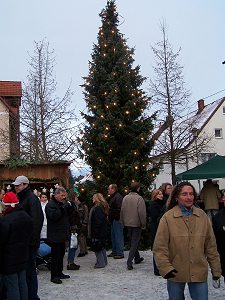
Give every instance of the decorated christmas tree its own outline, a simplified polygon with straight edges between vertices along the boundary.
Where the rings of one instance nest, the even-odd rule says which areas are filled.
[[[150,153],[153,146],[153,142],[151,138],[153,127],[152,121],[155,116],[147,116],[145,112],[149,104],[149,99],[141,87],[145,78],[140,75],[140,66],[133,67],[134,60],[132,56],[134,55],[134,49],[127,46],[127,41],[118,29],[119,25],[118,15],[115,1],[112,0],[107,2],[106,8],[99,14],[102,20],[102,25],[99,29],[97,41],[93,48],[92,59],[89,63],[89,73],[87,77],[84,77],[84,94],[87,107],[87,112],[81,114],[86,121],[82,132],[81,145],[81,156],[91,168],[93,177],[98,191],[105,193],[107,189],[107,185],[111,183],[116,183],[121,193],[126,193],[131,182],[138,181],[147,189],[157,174],[158,168],[153,165],[150,158]]]

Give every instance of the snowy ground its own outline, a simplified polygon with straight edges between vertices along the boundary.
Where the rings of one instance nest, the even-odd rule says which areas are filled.
[[[153,276],[152,253],[150,250],[141,252],[141,256],[143,256],[144,260],[141,264],[137,265],[134,264],[134,268],[131,272],[126,269],[126,260],[128,253],[125,252],[125,259],[116,260],[112,258],[108,258],[108,265],[103,269],[94,269],[95,257],[93,252],[89,252],[89,254],[84,257],[76,258],[76,263],[81,265],[80,271],[66,271],[66,259],[65,264],[64,273],[71,275],[70,279],[63,280],[63,283],[58,285],[50,282],[50,271],[46,270],[40,270],[38,275],[39,285],[39,295],[42,300],[61,300],[63,299],[68,300],[72,299],[81,300],[94,300],[98,299],[105,300],[145,300],[149,299],[154,300],[159,300],[168,299],[166,287],[166,280],[161,277]],[[221,282],[221,287],[215,290],[212,286],[211,277],[209,274],[209,300],[225,300],[225,286],[223,282]],[[187,290],[186,292],[186,299],[191,299]]]

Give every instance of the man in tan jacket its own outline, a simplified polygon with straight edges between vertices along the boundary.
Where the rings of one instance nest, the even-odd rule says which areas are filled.
[[[204,204],[204,207],[207,214],[210,219],[211,221],[212,219],[212,217],[218,212],[219,208],[219,201],[222,196],[217,185],[212,182],[212,179],[207,179],[200,193],[200,199],[203,200]]]
[[[171,196],[171,200],[167,211],[163,216],[160,221],[153,247],[153,251],[155,260],[160,273],[167,281],[167,287],[169,296],[169,300],[177,300],[184,299],[184,289],[187,282],[192,299],[204,300],[208,300],[208,287],[207,283],[208,269],[208,263],[214,280],[218,280],[221,275],[221,267],[215,239],[211,223],[204,211],[198,208],[194,205],[197,199],[196,191],[192,185],[188,182],[182,182],[173,189]]]
[[[146,208],[144,199],[137,193],[140,191],[140,183],[136,182],[132,182],[130,189],[130,193],[123,198],[121,210],[120,215],[120,221],[126,226],[128,230],[128,234],[130,241],[130,247],[129,254],[127,262],[127,269],[132,271],[133,267],[133,258],[136,264],[140,263],[145,259],[139,255],[138,246],[141,236],[142,228],[145,228],[146,224]]]

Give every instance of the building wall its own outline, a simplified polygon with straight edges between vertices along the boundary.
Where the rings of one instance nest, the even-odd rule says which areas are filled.
[[[218,154],[219,155],[225,155],[225,113],[223,113],[223,107],[225,107],[225,100],[221,106],[205,126],[204,131],[211,135],[212,135],[212,141],[211,143],[213,148],[211,152],[214,152]],[[222,129],[222,137],[220,138],[216,138],[215,135],[215,129]]]
[[[209,150],[208,148],[207,153],[214,153],[220,155],[225,156],[225,99],[223,103],[219,108],[206,125],[202,131],[199,136],[206,134],[211,138],[209,145]],[[162,169],[156,179],[154,183],[154,187],[158,188],[163,182],[171,182],[171,169],[169,164],[164,164]],[[203,182],[206,180],[191,180],[190,182],[193,184],[198,192],[203,186]],[[187,171],[186,165],[176,165],[176,174],[183,173],[181,172]],[[225,189],[225,179],[218,178],[214,180],[218,182],[220,189]],[[216,138],[215,136],[215,129],[222,129],[222,138]],[[193,168],[193,167],[197,166],[197,163],[189,159],[188,163],[189,169]],[[199,164],[203,163],[202,159],[205,154],[201,157],[198,156]]]
[[[9,136],[9,111],[5,105],[0,101],[0,161],[2,161],[9,158],[10,156]]]

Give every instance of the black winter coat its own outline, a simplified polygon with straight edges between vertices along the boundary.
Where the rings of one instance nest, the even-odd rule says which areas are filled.
[[[100,239],[104,246],[107,238],[107,216],[104,212],[102,207],[99,205],[95,205],[91,214],[91,221],[90,219],[91,225],[91,238],[94,239]]]
[[[81,222],[79,214],[77,207],[74,202],[70,202],[71,204],[71,209],[68,211],[69,221],[70,226],[76,228],[76,229],[80,227],[81,227]]]
[[[73,208],[70,202],[58,202],[57,200],[53,199],[46,204],[45,211],[47,219],[47,239],[49,242],[58,243],[64,242],[69,240],[70,238],[70,229],[69,216]]]
[[[38,198],[32,191],[29,186],[27,188],[18,193],[17,196],[19,200],[19,202],[24,210],[32,219],[33,225],[33,229],[32,238],[30,244],[34,248],[38,249],[40,244],[40,235],[43,224],[44,217],[40,202]]]
[[[22,208],[16,207],[13,211],[3,217],[0,218],[0,247],[1,251],[0,273],[5,274],[11,274],[19,272],[26,269],[29,256],[29,245],[32,233],[32,219]]]
[[[148,213],[150,220],[150,243],[151,249],[152,249],[154,241],[158,227],[161,215],[162,215],[162,209],[164,205],[164,202],[161,200],[156,199],[156,200],[151,201],[151,202],[148,209],[149,210]]]
[[[213,218],[212,220],[213,228],[216,239],[217,245],[217,249],[219,253],[220,257],[221,266],[222,270],[222,276],[224,276],[225,278],[225,207],[223,207]]]
[[[109,213],[109,221],[112,222],[114,221],[112,220],[119,220],[120,218],[120,214],[123,198],[121,194],[117,192],[114,193],[114,194],[110,196],[109,201],[109,208],[110,206]]]

